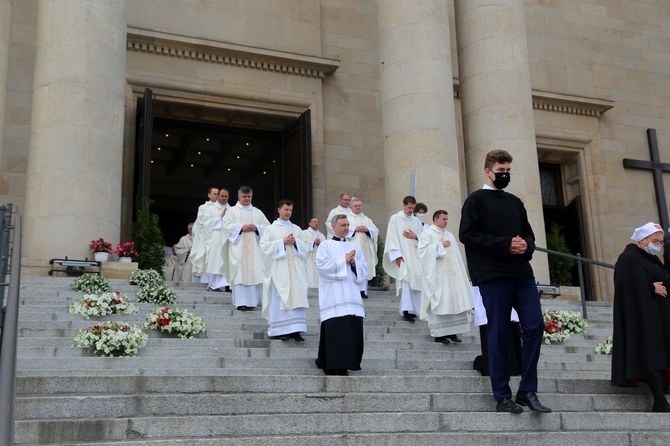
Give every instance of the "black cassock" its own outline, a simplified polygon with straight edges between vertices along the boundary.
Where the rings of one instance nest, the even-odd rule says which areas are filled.
[[[636,385],[638,380],[645,380],[650,373],[656,371],[664,371],[667,377],[670,367],[670,297],[664,298],[654,293],[654,282],[662,282],[670,291],[670,275],[657,256],[648,254],[635,244],[629,244],[619,257],[615,266],[614,281],[615,285],[614,298],[614,323],[611,385],[624,386]]]

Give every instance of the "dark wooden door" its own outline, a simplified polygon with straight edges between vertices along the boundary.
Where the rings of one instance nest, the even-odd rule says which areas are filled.
[[[135,155],[134,184],[134,210],[141,209],[144,204],[148,204],[150,195],[150,190],[151,146],[153,129],[154,109],[154,105],[155,101],[151,89],[145,88],[138,110],[137,117],[137,125]]]
[[[312,215],[312,179],[311,170],[312,166],[311,153],[311,131],[310,110],[308,109],[298,119],[282,136],[281,153],[281,173],[277,193],[278,199],[289,199],[295,203],[291,220],[295,224],[305,229]]]

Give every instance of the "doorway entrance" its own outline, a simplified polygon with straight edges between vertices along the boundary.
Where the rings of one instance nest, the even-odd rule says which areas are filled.
[[[285,197],[295,202],[292,222],[304,228],[312,211],[311,188],[311,161],[310,114],[308,110],[299,117],[257,115],[210,109],[196,105],[187,105],[154,101],[149,89],[138,105],[138,135],[136,149],[135,208],[141,207],[142,199],[151,199],[151,211],[157,214],[166,245],[171,246],[186,233],[187,224],[195,220],[199,206],[207,200],[207,191],[212,187],[229,189],[231,206],[237,202],[237,189],[246,184],[254,190],[253,205],[264,212],[269,221],[276,219],[276,202]]]

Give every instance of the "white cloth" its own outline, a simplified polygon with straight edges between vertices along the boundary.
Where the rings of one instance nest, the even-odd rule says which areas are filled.
[[[429,321],[429,327],[432,336],[442,336],[460,333],[468,332],[470,328],[471,315],[474,308],[472,290],[462,258],[455,238],[452,233],[431,224],[428,230],[421,234],[418,246],[418,252],[424,275],[422,287],[420,319]],[[445,248],[442,243],[444,239],[452,244]]]
[[[385,271],[396,280],[396,295],[400,295],[400,313],[407,311],[417,316],[420,309],[420,293],[422,286],[423,274],[417,250],[418,240],[403,237],[404,230],[411,229],[419,238],[422,232],[422,224],[414,215],[407,216],[402,210],[390,217],[387,229],[387,235],[383,259],[383,266]],[[404,258],[399,267],[395,261],[399,257]],[[410,291],[402,291],[407,284]],[[417,302],[417,291],[419,297]]]
[[[209,276],[209,289],[223,289],[229,285],[225,275],[225,269],[228,262],[228,254],[226,245],[227,239],[222,235],[221,226],[222,218],[220,213],[219,216],[212,221],[212,231],[207,249],[206,264],[206,271]],[[217,204],[222,213],[230,209],[230,205],[227,203],[224,205]]]
[[[268,335],[274,336],[302,331],[306,331],[306,314],[305,309],[309,306],[307,297],[308,287],[305,260],[308,254],[309,243],[303,237],[301,228],[288,221],[278,219],[264,231],[259,243],[263,256],[265,278],[263,286],[262,314],[269,322]],[[283,238],[291,234],[295,236],[295,244],[285,246]]]
[[[235,307],[245,306],[251,308],[255,308],[261,304],[262,298],[262,284],[254,285],[230,284],[232,293],[232,302]]]
[[[176,266],[173,278],[174,281],[185,283],[191,282],[192,268],[192,264],[188,260],[190,253],[190,249],[192,248],[193,240],[192,234],[186,234],[180,238],[179,242],[175,244],[173,248],[176,255],[177,266]]]
[[[663,228],[659,224],[651,222],[649,222],[644,225],[638,228],[636,228],[631,238],[632,241],[639,242],[651,235],[657,232],[663,232]]]
[[[325,222],[327,239],[330,240],[334,235],[331,222],[332,218],[336,215],[340,214],[347,215],[349,208],[344,208],[338,205],[338,206],[331,210]]]
[[[375,276],[375,269],[378,262],[377,251],[379,230],[369,217],[365,216],[363,213],[355,214],[350,210],[347,214],[347,218],[350,224],[350,230],[348,236],[351,242],[358,246],[366,260],[368,271],[367,281],[372,280]],[[361,232],[355,232],[356,226],[364,226],[368,228],[369,234]]]
[[[365,313],[362,299],[360,295],[359,286],[360,282],[366,280],[367,274],[367,265],[363,256],[357,249],[354,260],[355,266],[355,273],[352,269],[350,264],[346,263],[345,255],[358,247],[352,243],[332,240],[327,240],[321,244],[317,255],[316,262],[319,273],[319,298],[320,318],[321,322],[333,318],[350,315],[365,317]]]
[[[196,276],[202,276],[206,274],[206,259],[207,249],[211,235],[212,227],[212,221],[220,216],[221,211],[217,205],[218,203],[208,201],[199,207],[197,217],[192,230],[193,238],[193,244],[189,258],[192,265],[192,273]]]
[[[319,231],[308,228],[302,231],[305,238],[310,241],[309,255],[306,261],[308,284],[310,288],[318,288],[318,270],[315,261],[319,246],[314,243],[317,238],[322,242],[326,240],[326,237]]]

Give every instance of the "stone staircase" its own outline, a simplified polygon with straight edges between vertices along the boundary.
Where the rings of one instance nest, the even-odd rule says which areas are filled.
[[[201,284],[174,286],[179,296],[178,306],[193,311],[208,323],[207,333],[196,339],[186,340],[151,332],[147,345],[135,358],[98,358],[86,349],[71,347],[75,332],[97,322],[67,313],[67,307],[81,296],[70,289],[72,278],[22,277],[16,412],[16,444],[118,445],[159,446],[195,445],[344,446],[417,444],[424,446],[451,444],[468,445],[575,445],[586,444],[631,445],[667,444],[670,440],[670,417],[647,412],[652,404],[645,385],[638,389],[620,389],[609,385],[610,357],[595,355],[594,346],[611,334],[611,305],[594,303],[588,307],[591,327],[585,335],[574,335],[563,345],[544,346],[539,364],[541,400],[555,412],[543,415],[527,412],[517,415],[495,413],[488,379],[472,369],[472,362],[480,348],[477,328],[462,337],[464,343],[444,345],[432,341],[425,322],[408,323],[399,319],[396,296],[388,292],[372,292],[366,302],[365,353],[361,371],[346,377],[325,375],[314,366],[318,343],[318,305],[315,291],[310,296],[306,342],[267,340],[266,323],[259,312],[234,311],[229,293],[206,292]],[[139,304],[139,315],[113,315],[102,320],[125,320],[139,325],[155,305]],[[576,302],[543,299],[544,308],[580,310]],[[132,297],[137,289],[120,280],[112,280],[112,286]],[[519,381],[513,377],[513,390]]]

